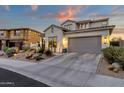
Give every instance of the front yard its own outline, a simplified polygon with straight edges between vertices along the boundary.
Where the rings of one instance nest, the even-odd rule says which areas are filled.
[[[97,73],[100,74],[111,76],[118,78],[120,78],[124,79],[124,47],[108,47],[110,48],[103,49],[103,57],[98,66]]]
[[[111,64],[110,65],[104,57],[99,64],[97,70],[97,74],[100,74],[110,76],[117,78],[119,78],[124,79],[124,71],[122,70],[121,70],[117,73],[114,72],[108,69],[108,68]]]
[[[42,62],[44,60],[52,57],[55,56],[52,52],[53,51],[47,50],[43,50],[45,49],[38,47],[40,48],[31,48],[20,50],[15,49],[17,48],[13,48],[5,47],[3,51],[0,51],[0,58],[4,58],[18,60],[30,62]]]

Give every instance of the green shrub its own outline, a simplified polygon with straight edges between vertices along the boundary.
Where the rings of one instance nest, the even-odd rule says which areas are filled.
[[[16,52],[16,50],[12,48],[10,48],[6,51],[6,55],[9,57],[12,57]]]
[[[117,62],[122,65],[124,66],[124,47],[110,47],[103,49],[103,51],[104,57],[108,59],[109,63]]]
[[[62,51],[62,53],[67,53],[67,48],[64,48]]]
[[[39,49],[38,52],[38,53],[42,53],[43,54],[45,50],[43,47]]]
[[[24,46],[23,45],[22,50],[26,51],[30,49],[30,47],[28,46]]]
[[[38,56],[36,57],[35,58],[36,61],[40,61],[41,59],[45,59],[40,56]]]
[[[45,51],[45,54],[48,56],[52,56],[52,54],[53,54],[51,50],[47,49],[49,50]]]
[[[106,57],[111,64],[114,60],[113,56],[114,52],[113,54],[114,51],[112,47],[108,47],[108,48],[103,49],[103,52],[105,59]]]
[[[4,47],[3,50],[5,52],[10,48],[8,47]]]

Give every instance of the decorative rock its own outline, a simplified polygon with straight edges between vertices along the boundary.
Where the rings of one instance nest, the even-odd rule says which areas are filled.
[[[109,65],[108,68],[109,70],[113,70],[115,68],[111,65]]]
[[[112,66],[117,69],[121,69],[121,65],[119,63],[115,62],[111,64],[113,65]]]
[[[4,52],[2,51],[0,51],[0,56],[3,56],[4,54]]]
[[[116,73],[120,72],[119,71],[119,69],[115,68],[113,71]]]
[[[37,53],[33,55],[32,58],[33,59],[37,57],[38,56],[39,56]]]

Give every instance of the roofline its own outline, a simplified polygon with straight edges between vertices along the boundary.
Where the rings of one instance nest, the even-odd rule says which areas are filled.
[[[110,19],[108,18],[101,18],[101,19],[89,20],[91,19],[87,20],[77,21],[72,20],[68,20],[64,21],[61,25],[62,25],[68,21],[69,21],[79,24],[80,23],[93,22],[106,21]]]
[[[17,30],[17,31],[20,30],[29,30],[39,33],[43,34],[43,33],[33,29],[29,28],[12,28],[10,29],[0,29],[0,31],[4,31]]]
[[[91,22],[95,22],[104,21],[108,21],[110,19],[108,18],[101,18],[103,19],[99,19],[91,20]]]
[[[60,24],[62,25],[68,21],[70,21],[76,23],[77,23],[77,21],[71,20],[67,19],[69,20],[67,20]]]
[[[103,21],[108,21],[110,19],[108,18],[103,18],[101,19],[90,20],[86,20],[78,21],[77,24],[84,23],[88,23],[89,22],[90,23]]]
[[[70,30],[67,29],[53,24],[51,25],[44,30],[43,32],[46,32],[49,28],[53,26],[58,28],[63,30],[62,31],[64,30],[68,31]],[[66,31],[64,31],[64,32],[65,32]]]
[[[109,30],[110,32],[110,36],[112,32],[115,27],[115,25],[109,25],[111,26],[98,27],[85,29],[77,30],[69,32],[65,32],[65,34],[69,34],[78,33],[83,33],[95,31],[104,30]]]
[[[81,23],[90,22],[92,21],[90,20],[81,20],[83,21],[78,21],[77,24]]]

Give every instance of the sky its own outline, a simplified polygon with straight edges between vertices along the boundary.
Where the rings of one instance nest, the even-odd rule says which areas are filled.
[[[119,32],[123,32],[124,20],[124,6],[120,5],[6,5],[2,6],[1,4],[0,9],[0,28],[13,28],[28,27],[42,32],[45,29],[52,24],[59,25],[66,20],[70,19],[71,20],[80,21],[82,20],[93,19],[110,18],[110,22],[109,23],[113,25],[116,25],[116,29],[115,31]]]

